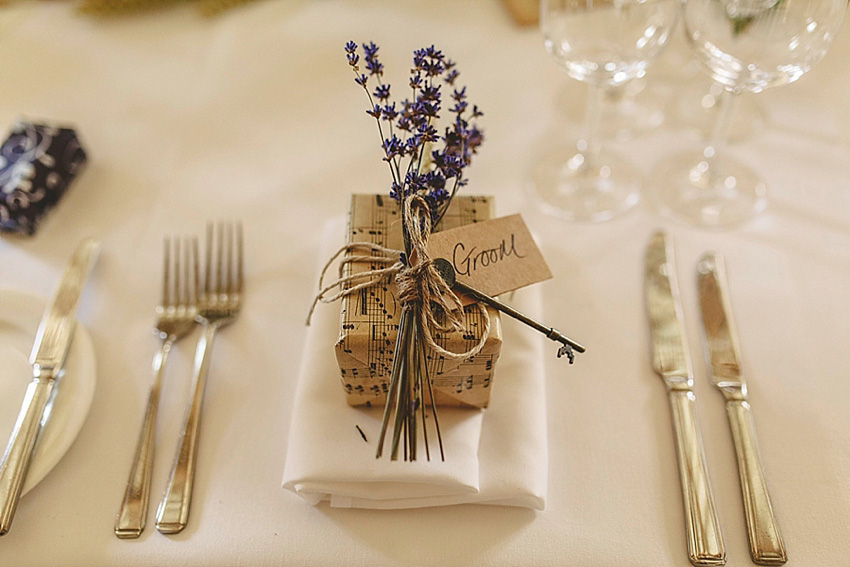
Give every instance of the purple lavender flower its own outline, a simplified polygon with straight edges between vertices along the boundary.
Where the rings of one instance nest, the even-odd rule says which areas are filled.
[[[383,74],[383,66],[378,59],[377,53],[379,48],[372,42],[368,44],[363,43],[364,57],[366,68],[371,73],[369,74],[379,76]]]
[[[372,95],[380,100],[384,101],[388,99],[390,95],[390,85],[379,84]]]
[[[382,146],[385,153],[385,161],[392,161],[395,157],[403,155],[405,146],[403,141],[394,134],[391,137],[384,140]]]
[[[444,55],[433,46],[414,51],[414,65],[417,70],[422,71],[429,77],[435,77],[440,75],[446,68],[444,62]]]
[[[455,105],[451,110],[451,112],[458,114],[462,114],[466,109],[468,105],[468,103],[464,101],[458,101]]]
[[[427,143],[436,142],[439,138],[438,133],[435,127],[429,124],[424,124],[419,130],[417,136],[420,136],[423,142]]]
[[[394,120],[399,114],[395,107],[397,103],[393,102],[392,104],[385,105],[382,109],[381,119],[390,122]]]
[[[439,101],[441,97],[440,88],[439,86],[427,86],[422,89],[420,94],[418,100],[423,101]]]
[[[374,58],[377,56],[377,52],[379,48],[373,41],[368,44],[364,43],[362,46],[364,53],[367,58]],[[350,44],[354,42],[349,42]]]
[[[363,88],[370,102],[368,114],[377,119],[384,159],[388,163],[392,177],[390,197],[400,202],[406,197],[413,194],[421,195],[430,206],[432,219],[435,224],[441,219],[458,188],[468,183],[462,174],[483,142],[483,134],[473,122],[484,114],[475,105],[470,106],[466,99],[466,86],[454,86],[459,76],[455,63],[432,45],[415,51],[408,84],[412,93],[410,98],[401,101],[397,107],[396,102],[390,100],[390,85],[382,82],[384,68],[378,57],[379,48],[374,42],[362,43],[361,48],[366,74],[360,72],[358,45],[350,40],[345,46],[346,57],[355,74],[355,82]],[[442,107],[441,83],[451,86],[451,122],[439,133],[437,127]],[[367,85],[373,76],[377,84],[371,92]]]
[[[434,119],[439,118],[439,99],[432,101],[420,100],[413,104],[414,113],[420,117],[427,119],[424,121],[428,122],[428,119]]]
[[[358,65],[359,59],[359,55],[356,54],[356,50],[357,46],[353,41],[350,41],[346,44],[345,49],[349,65],[356,71],[359,71]]]

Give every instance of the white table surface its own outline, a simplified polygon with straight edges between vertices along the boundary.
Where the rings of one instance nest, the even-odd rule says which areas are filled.
[[[560,71],[544,51],[537,30],[515,28],[499,2],[283,1],[261,0],[208,21],[188,7],[102,22],[76,15],[69,2],[18,2],[0,9],[0,126],[21,115],[75,124],[90,154],[91,164],[33,239],[0,239],[0,286],[49,295],[72,248],[86,235],[103,239],[103,252],[78,314],[91,332],[98,358],[98,385],[90,414],[77,440],[55,469],[21,503],[11,531],[0,540],[0,565],[492,565],[687,566],[684,527],[669,412],[663,386],[651,370],[641,277],[643,248],[652,230],[666,228],[676,244],[707,457],[731,566],[750,566],[734,455],[721,396],[710,387],[702,361],[694,273],[695,260],[708,248],[724,252],[765,467],[792,566],[834,566],[850,564],[850,120],[847,21],[827,58],[799,83],[764,93],[754,100],[770,118],[766,127],[733,148],[769,182],[772,202],[762,217],[734,231],[710,232],[664,221],[644,203],[622,218],[594,226],[565,224],[537,213],[524,190],[529,164],[548,139],[571,128],[559,103],[566,95],[578,109],[587,91]],[[323,223],[345,213],[349,192],[388,191],[388,181],[364,98],[346,65],[343,44],[350,39],[379,42],[390,82],[405,83],[412,50],[434,43],[457,61],[472,100],[484,108],[487,140],[470,172],[469,192],[494,194],[499,214],[521,212],[537,233],[556,278],[542,285],[548,320],[590,348],[572,367],[548,360],[549,493],[545,511],[477,506],[386,512],[315,508],[280,487],[289,421]],[[156,339],[151,335],[164,234],[201,232],[207,219],[244,219],[248,290],[242,315],[218,339],[206,396],[194,506],[187,530],[166,538],[150,526],[139,540],[119,541],[112,533],[147,392]],[[192,344],[179,347],[165,380],[152,497],[156,501],[165,483],[188,391]],[[667,127],[615,146],[645,172],[665,154],[695,142],[671,119]],[[670,50],[659,62],[657,76],[674,81],[686,56],[680,29]],[[708,84],[701,75],[677,85],[673,92],[683,97],[688,85]]]

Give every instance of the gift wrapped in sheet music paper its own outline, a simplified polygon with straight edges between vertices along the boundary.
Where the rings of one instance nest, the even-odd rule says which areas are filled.
[[[340,333],[335,350],[348,403],[352,405],[374,404],[381,406],[386,400],[401,311],[394,284],[389,278],[342,298]],[[487,407],[502,342],[502,334],[498,312],[487,307],[490,324],[489,336],[480,352],[469,359],[449,360],[432,352],[426,352],[428,370],[433,382],[436,405]],[[399,206],[395,200],[381,195],[354,194],[352,198],[349,214],[348,242],[369,242],[388,248],[399,250],[404,249]],[[491,219],[493,215],[493,202],[490,196],[456,196],[437,229],[442,230]],[[467,332],[435,332],[434,337],[438,345],[452,352],[465,352],[479,342],[483,326],[483,315],[476,305],[467,305],[465,311]],[[365,261],[348,264],[345,269],[355,272],[373,270],[380,266]]]

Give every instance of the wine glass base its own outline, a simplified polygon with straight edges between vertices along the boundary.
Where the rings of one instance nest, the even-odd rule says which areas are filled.
[[[600,154],[595,166],[589,166],[584,163],[581,152],[568,159],[569,152],[549,151],[533,166],[529,189],[538,206],[546,213],[571,221],[586,222],[601,222],[617,217],[632,208],[639,200],[639,190],[642,176],[638,170],[623,160],[603,150]]]
[[[668,158],[657,164],[650,176],[653,186],[645,188],[657,211],[663,216],[694,226],[709,228],[727,228],[742,224],[762,211],[766,205],[766,186],[751,169],[729,158],[715,156],[709,164],[701,152],[688,152]]]

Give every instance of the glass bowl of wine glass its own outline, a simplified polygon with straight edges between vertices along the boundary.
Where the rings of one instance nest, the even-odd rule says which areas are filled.
[[[590,92],[587,100],[584,132],[572,145],[572,149],[554,148],[542,153],[532,167],[530,188],[534,198],[545,211],[569,220],[582,221],[604,221],[623,213],[638,202],[641,179],[640,172],[625,160],[601,147],[599,133],[602,100],[608,90],[623,86],[633,79],[643,77],[651,63],[660,53],[666,44],[678,18],[680,0],[541,0],[540,25],[546,49],[569,76],[590,86]]]
[[[676,154],[662,160],[651,174],[652,185],[648,190],[660,213],[690,225],[714,228],[725,228],[741,224],[761,212],[767,204],[767,187],[752,168],[730,156],[723,145],[733,104],[742,92],[757,93],[798,80],[826,55],[846,11],[847,0],[685,0],[683,18],[690,51],[715,81],[724,87],[719,113],[708,145],[700,150]]]

